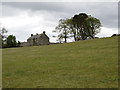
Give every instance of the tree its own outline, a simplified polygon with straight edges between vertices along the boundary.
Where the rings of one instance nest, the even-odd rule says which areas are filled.
[[[60,40],[64,39],[66,44],[67,41],[67,38],[72,37],[73,37],[75,41],[84,40],[88,39],[86,38],[94,39],[96,34],[100,32],[100,27],[102,26],[100,20],[91,16],[92,15],[88,15],[85,13],[81,13],[77,15],[73,15],[75,16],[69,19],[60,19],[59,22],[58,26],[55,28],[54,32],[59,32],[58,39],[58,40],[62,41]]]
[[[7,38],[7,47],[16,47],[17,43],[16,41],[16,37],[12,35],[9,35]]]
[[[61,34],[60,33],[57,37],[59,38],[56,40],[60,42],[58,43],[62,43],[64,36]]]
[[[18,40],[17,47],[20,47],[21,42],[19,41]]]
[[[58,26],[56,26],[55,30],[52,32],[58,32],[59,33],[58,36],[58,40],[60,40],[64,39],[64,42],[67,43],[67,39],[69,36],[69,32],[67,24],[64,22],[67,20],[63,19],[60,19],[59,22]]]
[[[6,47],[6,44],[4,44],[5,42],[4,38],[5,39],[6,38],[4,34],[8,32],[5,28],[0,28],[0,49],[2,47]]]
[[[85,23],[85,27],[86,25],[85,31],[87,34],[87,36],[93,39],[94,39],[96,34],[100,32],[100,27],[102,26],[100,20],[91,16],[90,16],[86,19]]]
[[[69,31],[69,34],[71,34],[70,37],[74,37],[74,40],[77,41],[77,27],[75,25],[75,23],[74,23],[72,18],[68,19],[67,18],[65,22],[68,27]]]
[[[85,31],[84,33],[85,24],[84,24],[86,20],[88,17],[88,15],[84,13],[80,13],[79,15],[74,15],[73,20],[73,21],[76,25],[79,30],[78,29],[78,34],[80,34],[80,37],[77,38],[81,38],[83,40],[87,39],[86,38]]]
[[[75,23],[79,30],[78,34],[80,34],[80,38],[83,40],[87,39],[87,37],[94,39],[94,36],[98,33],[99,33],[101,25],[102,27],[100,20],[89,15],[88,17],[88,15],[84,13],[80,13],[79,15],[75,15],[73,18],[73,22]]]
[[[0,33],[0,48],[2,48],[2,35]]]
[[[0,28],[0,34],[4,40],[5,37],[4,34],[5,33],[9,32],[4,28]]]

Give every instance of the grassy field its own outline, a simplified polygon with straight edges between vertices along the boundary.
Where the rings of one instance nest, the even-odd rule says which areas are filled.
[[[2,50],[0,48],[0,90],[2,87]]]
[[[27,47],[15,48],[3,49],[3,74],[2,72],[3,78],[3,88],[117,88],[118,86],[118,37],[114,37],[110,38],[106,38],[76,42],[63,44],[53,45],[39,46]]]

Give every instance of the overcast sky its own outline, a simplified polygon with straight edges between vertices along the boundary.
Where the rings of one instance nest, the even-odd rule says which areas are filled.
[[[3,27],[4,27],[8,30],[8,34],[12,34],[16,36],[17,40],[22,41],[26,41],[30,34],[43,33],[41,32],[46,31],[46,34],[50,37],[50,41],[52,42],[56,42],[56,38],[51,37],[55,35],[57,35],[56,34],[52,32],[58,24],[58,21],[61,19],[71,18],[72,17],[76,14],[82,13],[86,13],[87,14],[97,18],[100,19],[101,22],[103,26],[101,29],[101,32],[97,35],[95,36],[102,37],[106,37],[110,36],[115,33],[118,33],[118,3],[116,2],[2,2],[2,19],[1,17],[2,22],[1,22]]]

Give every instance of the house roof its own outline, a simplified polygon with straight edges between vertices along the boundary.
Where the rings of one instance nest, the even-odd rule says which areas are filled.
[[[41,37],[41,34],[37,34],[39,35],[34,35],[28,38],[28,39],[32,39],[36,38]]]
[[[27,39],[33,39],[42,37],[43,35],[47,37],[48,38],[49,38],[46,34],[42,33],[43,34],[37,34],[30,37]]]

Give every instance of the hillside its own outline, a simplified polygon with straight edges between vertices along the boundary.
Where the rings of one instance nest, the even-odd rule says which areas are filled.
[[[112,87],[117,88],[118,86],[118,41],[117,37],[109,37],[111,38],[106,38],[76,42],[69,43],[63,44],[52,45],[40,46],[27,47],[3,49],[3,87],[6,88],[58,88],[114,88]]]

